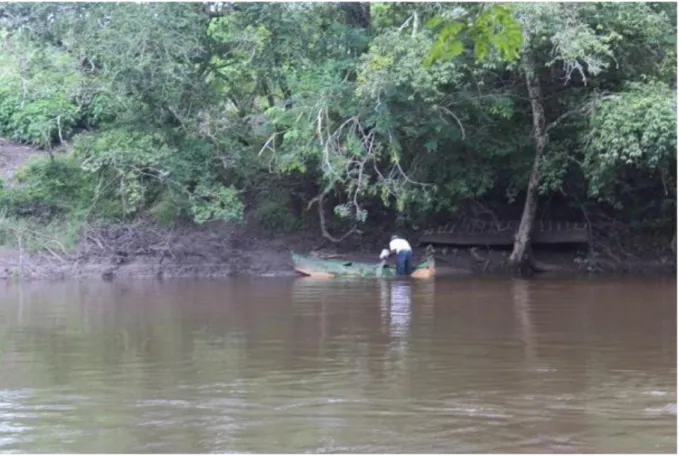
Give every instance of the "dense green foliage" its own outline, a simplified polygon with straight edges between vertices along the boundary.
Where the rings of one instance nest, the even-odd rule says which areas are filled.
[[[503,217],[517,218],[535,156],[532,113],[525,77],[538,82],[549,144],[539,162],[541,206],[575,218],[585,206],[596,207],[616,217],[673,228],[676,203],[676,5],[648,3],[441,4],[333,3],[296,4],[256,3],[44,4],[7,4],[0,8],[3,47],[0,56],[0,136],[42,147],[50,154],[20,172],[21,185],[0,191],[0,206],[14,215],[52,218],[75,215],[116,220],[150,214],[163,224],[183,219],[202,223],[214,219],[241,220],[248,214],[273,231],[296,230],[311,203],[331,203],[326,216],[347,225],[393,221],[416,227],[446,219],[467,207],[491,208]],[[559,207],[549,206],[556,195]]]

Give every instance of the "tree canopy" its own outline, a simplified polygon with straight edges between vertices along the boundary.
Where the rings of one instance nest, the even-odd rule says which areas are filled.
[[[654,219],[674,228],[676,173],[676,4],[667,3],[528,3],[524,4],[410,3],[10,3],[0,7],[3,52],[0,57],[0,135],[46,149],[53,157],[24,170],[21,179],[36,184],[0,192],[0,204],[14,213],[33,216],[77,211],[112,220],[150,214],[161,220],[241,220],[248,213],[277,231],[299,228],[300,215],[317,203],[325,236],[338,241],[327,226],[342,224],[347,228],[395,220],[403,226],[423,227],[476,207],[518,219],[524,200],[536,202],[530,222],[545,208],[573,216],[587,204],[628,220]],[[69,150],[65,155],[50,152],[60,147]]]

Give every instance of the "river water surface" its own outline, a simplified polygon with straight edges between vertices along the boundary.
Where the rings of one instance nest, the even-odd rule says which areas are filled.
[[[531,280],[477,279],[399,282],[288,280],[200,280],[0,284],[0,452],[138,452],[185,453],[220,452],[448,452],[676,452],[676,281],[672,279],[535,279]]]

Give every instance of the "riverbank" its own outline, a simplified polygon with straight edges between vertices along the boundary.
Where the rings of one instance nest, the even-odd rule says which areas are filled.
[[[174,229],[163,228],[149,221],[139,221],[133,224],[120,225],[97,229],[89,229],[82,233],[80,242],[73,251],[64,251],[52,248],[33,253],[17,247],[0,247],[0,278],[47,279],[91,278],[109,279],[191,277],[282,277],[295,275],[289,251],[312,252],[319,257],[357,259],[372,261],[380,250],[379,242],[371,239],[354,239],[340,245],[323,242],[322,236],[309,232],[277,237],[258,232],[256,227],[215,222],[204,226],[188,225]],[[536,250],[535,257],[538,267],[545,272],[568,273],[637,273],[666,274],[676,272],[676,257],[668,247],[664,255],[648,246],[642,247],[637,240],[637,251],[605,246],[596,251],[586,249],[554,251]],[[496,274],[506,272],[505,263],[509,251],[478,248],[464,249],[438,249],[434,252],[440,273],[448,275]],[[416,256],[423,256],[426,249],[419,247],[415,250]]]
[[[137,278],[170,277],[295,276],[289,251],[312,253],[320,257],[342,258],[376,262],[377,254],[388,243],[388,233],[375,227],[349,237],[340,244],[333,244],[323,237],[318,227],[310,227],[297,233],[280,236],[264,230],[251,218],[244,225],[215,222],[204,225],[188,224],[172,228],[165,228],[152,221],[139,219],[135,222],[104,227],[93,227],[85,224],[75,227],[78,240],[68,247],[58,235],[61,227],[42,233],[40,228],[22,226],[20,231],[9,225],[9,237],[0,248],[0,279]],[[611,224],[597,228],[590,248],[547,250],[535,250],[536,265],[544,272],[571,273],[640,273],[663,274],[676,272],[676,257],[671,240],[655,236],[627,235],[627,227]],[[493,250],[482,248],[436,249],[437,269],[444,275],[497,274],[507,273],[505,264],[510,250]],[[15,173],[31,159],[45,154],[39,150],[0,138],[0,178],[8,188],[13,185]],[[416,256],[423,257],[425,249],[416,245],[419,233],[404,233],[416,249]],[[39,241],[30,246],[24,237],[28,232]]]

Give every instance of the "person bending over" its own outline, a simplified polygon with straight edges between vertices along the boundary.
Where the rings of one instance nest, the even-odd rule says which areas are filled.
[[[383,249],[380,255],[380,260],[385,260],[392,254],[396,254],[396,276],[404,276],[409,275],[413,272],[412,261],[412,249],[408,241],[394,234],[391,238],[389,245],[389,249]]]

